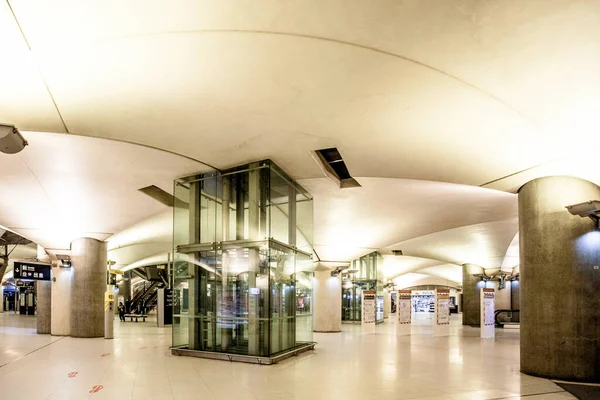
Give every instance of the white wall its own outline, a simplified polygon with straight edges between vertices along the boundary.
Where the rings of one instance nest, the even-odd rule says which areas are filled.
[[[313,291],[314,299],[314,309],[313,330],[316,332],[341,332],[341,306],[342,288],[341,275],[334,277],[331,276],[331,271],[315,271]]]

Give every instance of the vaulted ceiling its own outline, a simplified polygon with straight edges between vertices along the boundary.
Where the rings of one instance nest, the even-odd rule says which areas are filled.
[[[41,0],[9,0],[0,4],[0,122],[18,125],[31,145],[17,156],[0,155],[0,225],[7,226],[48,247],[64,247],[76,234],[105,238],[166,209],[136,190],[152,183],[170,192],[170,181],[177,176],[271,157],[315,196],[315,246],[321,259],[346,260],[374,249],[388,251],[398,246],[416,260],[435,260],[441,265],[476,262],[492,266],[519,262],[503,260],[517,231],[515,191],[526,181],[544,175],[569,174],[600,182],[590,150],[596,147],[600,115],[600,2],[579,0],[470,1],[286,2],[267,0],[259,2],[181,0],[176,2]],[[309,154],[311,150],[337,146],[361,188],[339,190],[326,181]]]

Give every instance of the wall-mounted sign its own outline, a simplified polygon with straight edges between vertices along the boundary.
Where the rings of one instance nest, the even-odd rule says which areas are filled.
[[[14,279],[23,279],[38,280],[51,281],[51,265],[49,264],[36,263],[14,262]]]
[[[108,270],[110,274],[120,275],[124,275],[124,272],[121,270],[114,269],[110,269]]]
[[[16,282],[16,286],[19,287],[29,287],[33,288],[35,284],[34,282],[28,281],[17,280]]]

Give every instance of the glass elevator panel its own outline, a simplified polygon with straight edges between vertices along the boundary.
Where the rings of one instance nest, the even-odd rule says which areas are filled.
[[[224,171],[197,175],[175,181],[174,233],[175,257],[173,269],[174,307],[173,346],[193,350],[260,356],[271,356],[312,340],[312,279],[313,275],[312,248],[312,197],[268,159]]]
[[[348,269],[342,273],[342,321],[350,323],[360,323],[362,318],[362,292],[366,290],[376,290],[378,296],[383,295],[383,287],[381,270],[383,262],[382,256],[377,252],[373,252],[352,261]],[[383,315],[376,314],[376,323],[383,323]]]

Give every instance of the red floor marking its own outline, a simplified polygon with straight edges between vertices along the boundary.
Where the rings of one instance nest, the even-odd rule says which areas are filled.
[[[70,372],[68,375],[69,378],[75,378],[77,376],[78,372]]]
[[[103,389],[103,386],[101,385],[96,385],[94,386],[93,386],[92,390],[89,391],[89,393],[96,393]]]
[[[111,353],[105,353],[101,355],[101,357],[105,357],[111,355]]]

